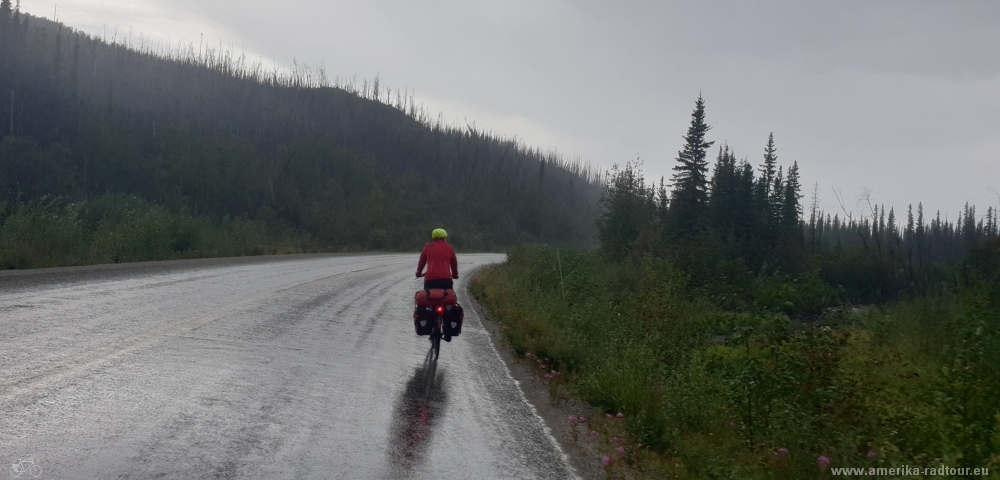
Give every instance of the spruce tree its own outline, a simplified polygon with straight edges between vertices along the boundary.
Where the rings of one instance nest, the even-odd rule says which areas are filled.
[[[2,49],[8,45],[10,41],[10,34],[13,30],[11,27],[12,5],[10,0],[2,0],[0,3],[0,49]]]
[[[735,210],[734,214],[737,230],[742,237],[749,238],[753,236],[755,224],[755,202],[754,193],[755,187],[754,168],[745,158],[740,164],[737,170],[737,175],[734,198]]]
[[[890,239],[891,239],[897,235],[897,228],[894,210],[894,207],[891,207],[888,216],[886,226],[886,231]]]
[[[925,222],[924,218],[922,202],[918,202],[918,214],[916,222],[915,234],[918,239],[922,237],[925,231]]]
[[[776,212],[773,201],[774,193],[773,187],[776,175],[778,171],[776,149],[772,132],[770,134],[765,148],[764,163],[759,166],[760,176],[757,180],[754,191],[755,220],[756,224],[756,235],[765,239],[773,239],[775,221],[775,216],[780,214],[780,210]]]
[[[810,238],[810,246],[813,247],[816,245],[817,228],[817,213],[819,205],[818,194],[818,182],[815,182],[813,192],[811,197],[809,226]],[[819,221],[819,229],[821,230],[823,221],[822,212],[820,212]]]
[[[803,197],[800,192],[801,188],[799,180],[799,169],[796,162],[793,162],[793,166],[789,168],[784,186],[781,219],[781,225],[785,231],[794,233],[799,227],[799,220],[801,213],[800,199]]]
[[[912,238],[915,232],[912,204],[908,204],[907,224],[905,234],[907,242],[912,241]]]
[[[705,122],[705,103],[701,95],[698,96],[692,116],[691,124],[684,138],[686,146],[678,153],[677,164],[672,168],[675,172],[672,178],[673,187],[670,212],[672,232],[675,235],[684,235],[691,232],[698,220],[706,214],[708,195],[708,180],[707,176],[708,164],[706,159],[707,149],[715,143],[705,141],[705,136],[710,127]]]
[[[709,208],[713,225],[727,234],[732,230],[733,200],[737,174],[736,170],[735,159],[730,152],[728,145],[723,145],[719,150],[710,184],[709,201]]]
[[[760,169],[761,175],[759,179],[757,195],[758,201],[761,206],[765,205],[772,195],[772,186],[777,170],[777,160],[776,149],[772,132],[769,136],[765,149],[764,163],[760,165]]]
[[[768,225],[769,231],[773,232],[777,232],[782,224],[783,207],[785,190],[784,185],[784,175],[783,166],[779,166],[778,171],[773,180],[773,184],[770,190],[770,197],[768,201],[770,215]]]

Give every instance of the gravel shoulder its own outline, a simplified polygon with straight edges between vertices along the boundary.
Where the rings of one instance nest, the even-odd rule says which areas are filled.
[[[491,317],[489,311],[475,300],[472,296],[468,295],[468,300],[477,313],[494,346],[528,401],[542,418],[566,455],[575,471],[583,480],[598,480],[608,478],[600,460],[601,456],[597,443],[585,435],[580,435],[574,440],[568,417],[572,415],[592,415],[596,409],[587,403],[564,392],[560,396],[566,399],[555,400],[551,398],[549,385],[544,382],[538,374],[534,364],[516,356],[508,345],[504,342],[500,326]]]
[[[166,273],[196,269],[243,265],[249,265],[291,261],[307,261],[335,257],[374,255],[369,253],[315,253],[313,254],[290,254],[234,257],[219,257],[138,262],[30,269],[22,269],[0,270],[0,289],[7,291],[23,288],[33,288],[36,284],[57,281],[61,283],[70,283],[99,280],[103,278],[117,278],[130,275],[143,275],[153,273]]]

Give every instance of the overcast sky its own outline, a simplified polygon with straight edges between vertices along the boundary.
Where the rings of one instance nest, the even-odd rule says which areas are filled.
[[[699,91],[706,97],[709,140],[728,143],[740,157],[760,165],[768,132],[774,133],[781,165],[799,161],[807,203],[813,184],[818,182],[822,209],[840,211],[833,190],[841,191],[854,215],[865,213],[855,198],[866,188],[875,202],[893,205],[904,220],[906,204],[923,201],[927,212],[939,210],[953,220],[966,200],[979,206],[979,215],[1000,201],[989,189],[1000,190],[1000,1],[762,1],[616,2],[517,0],[419,2],[400,0],[262,2],[255,0],[60,0],[57,20],[92,34],[140,35],[160,41],[222,42],[255,57],[325,66],[327,74],[372,79],[377,73],[383,85],[414,90],[418,99],[453,122],[475,121],[477,126],[607,167],[641,156],[648,179],[669,177]],[[22,10],[51,19],[57,1],[22,0]]]

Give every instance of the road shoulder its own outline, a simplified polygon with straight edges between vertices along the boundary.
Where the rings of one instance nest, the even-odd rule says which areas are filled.
[[[488,310],[477,302],[466,288],[465,297],[477,314],[493,345],[526,398],[546,424],[562,450],[568,456],[570,464],[581,479],[588,480],[597,480],[607,478],[606,474],[600,460],[601,456],[596,444],[583,432],[574,440],[568,417],[594,414],[595,408],[585,402],[562,392],[566,399],[555,401],[551,398],[549,385],[543,381],[532,363],[516,357],[510,347],[504,343],[500,325],[493,321]]]

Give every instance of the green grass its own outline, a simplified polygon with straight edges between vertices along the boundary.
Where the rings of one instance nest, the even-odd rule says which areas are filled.
[[[809,478],[824,475],[816,461],[824,455],[833,467],[902,466],[1000,467],[1000,303],[993,284],[949,290],[939,296],[901,302],[852,316],[837,307],[838,292],[806,277],[782,278],[765,272],[750,279],[745,286],[750,295],[734,310],[730,302],[688,287],[686,276],[664,261],[648,259],[635,264],[606,263],[597,253],[561,251],[563,294],[556,251],[550,248],[524,248],[511,251],[508,262],[482,270],[470,289],[502,326],[505,341],[522,357],[529,353],[544,365],[539,374],[556,370],[561,374],[547,381],[560,384],[599,409],[581,429],[608,429],[605,413],[623,412],[620,428],[629,453],[621,456],[605,434],[605,451],[612,460],[608,474],[670,475],[675,478]]]

